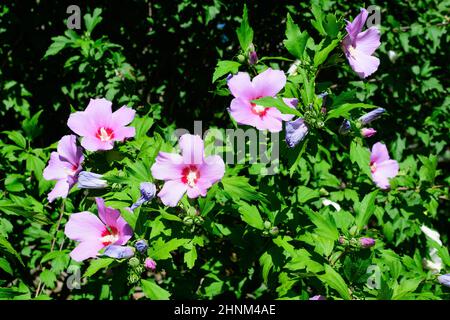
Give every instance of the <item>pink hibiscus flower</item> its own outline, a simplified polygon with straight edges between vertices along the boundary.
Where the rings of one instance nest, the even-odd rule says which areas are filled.
[[[77,147],[76,142],[76,135],[67,135],[62,137],[57,146],[57,152],[52,152],[47,166],[43,172],[43,177],[47,180],[57,180],[56,184],[52,191],[48,195],[48,200],[51,202],[58,197],[66,198],[69,191],[77,181],[79,172],[83,169],[81,165],[84,160],[81,147]]]
[[[179,140],[179,144],[182,155],[170,153],[159,152],[155,162],[151,168],[151,171],[154,178],[166,181],[158,195],[164,204],[171,207],[176,206],[179,201],[186,192],[189,198],[196,198],[199,196],[206,196],[207,190],[215,183],[223,177],[225,170],[225,165],[221,157],[216,155],[207,157],[204,154],[204,145],[202,139],[197,135],[184,134]]]
[[[253,100],[268,96],[275,97],[284,87],[286,83],[286,75],[281,71],[269,68],[251,80],[249,74],[244,72],[240,72],[232,77],[228,81],[228,86],[234,98],[231,102],[229,110],[231,116],[240,124],[253,126],[260,130],[268,130],[271,132],[278,132],[282,130],[282,121],[287,121],[292,119],[294,115],[282,114],[276,107],[264,107],[251,102]],[[285,99],[286,104],[294,108],[293,104],[295,99]]]
[[[135,131],[135,127],[126,127],[134,118],[136,112],[132,109],[124,106],[113,113],[111,108],[112,103],[105,99],[91,99],[85,111],[80,112],[76,112],[70,115],[67,123],[70,129],[77,134],[83,137],[80,144],[86,149],[90,151],[107,150],[113,149],[114,141],[123,141],[124,139],[134,137]]]
[[[358,74],[360,78],[366,78],[375,72],[379,68],[380,60],[376,57],[372,56],[375,51],[380,45],[380,32],[377,27],[373,26],[369,28],[365,31],[361,33],[368,16],[368,11],[362,8],[360,14],[351,23],[347,21],[346,29],[348,34],[344,39],[342,43],[342,47],[352,69]]]
[[[382,189],[387,189],[390,187],[389,178],[393,178],[398,174],[399,168],[398,162],[390,159],[387,149],[385,145],[379,142],[378,142],[373,145],[370,160],[370,165],[372,177],[373,180],[378,187]]]
[[[100,198],[96,198],[99,218],[91,212],[83,212],[72,214],[69,219],[65,227],[65,235],[71,239],[80,242],[77,246],[70,254],[71,258],[79,262],[89,258],[96,257],[99,251],[104,248],[124,245],[132,237],[133,233],[131,228],[121,216],[119,211],[109,207],[105,207],[104,200]]]

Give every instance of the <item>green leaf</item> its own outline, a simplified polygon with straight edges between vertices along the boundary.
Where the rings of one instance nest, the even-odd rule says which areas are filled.
[[[96,26],[98,24],[102,21],[102,17],[100,16],[102,12],[102,9],[98,8],[96,8],[91,16],[90,14],[84,14],[84,20],[86,29],[90,34]]]
[[[305,48],[310,35],[305,31],[301,32],[299,26],[295,24],[289,13],[288,13],[287,17],[286,28],[286,38],[283,42],[288,52],[298,59],[303,60],[304,56]]]
[[[168,291],[162,288],[157,284],[154,281],[141,279],[141,285],[144,293],[149,299],[154,300],[169,300],[169,299],[171,295]]]
[[[53,288],[55,287],[55,284],[57,280],[55,273],[49,270],[46,269],[42,271],[39,277],[42,282],[48,287],[52,289]]]
[[[323,21],[323,27],[326,32],[331,38],[335,38],[338,35],[339,31],[339,27],[337,23],[336,16],[335,16],[332,14],[328,14],[327,17],[326,21]]]
[[[311,9],[315,20],[311,21],[311,23],[317,31],[319,31],[320,34],[325,36],[326,34],[325,30],[322,23],[323,19],[323,13],[321,9],[317,4],[313,4]]]
[[[319,51],[316,51],[314,58],[314,66],[317,67],[323,63],[325,62],[331,52],[332,51],[336,48],[339,43],[339,39],[334,39],[336,40],[332,40],[331,43],[324,48]]]
[[[241,64],[238,62],[227,60],[222,60],[224,61],[219,61],[216,67],[214,72],[212,81],[213,83],[218,79],[225,75],[230,73],[233,74],[237,73]]]
[[[239,200],[254,201],[254,200],[263,201],[266,199],[262,194],[257,191],[255,187],[249,184],[249,180],[247,177],[239,176],[228,176],[223,178],[222,178],[221,182],[224,190],[227,196],[232,199],[236,202],[239,202]]]
[[[377,106],[361,103],[345,103],[341,105],[338,108],[330,110],[326,119],[326,121],[327,121],[333,118],[346,117],[348,117],[351,110],[362,108],[364,109],[377,108]]]
[[[290,114],[295,115],[301,117],[301,113],[296,109],[292,108],[285,104],[283,100],[273,97],[266,96],[268,97],[266,97],[261,98],[250,101],[258,105],[266,107],[274,107],[278,109],[281,113],[286,114]]]
[[[375,209],[375,203],[376,197],[378,193],[378,189],[368,194],[363,198],[362,202],[355,206],[356,216],[356,224],[359,230],[361,230],[368,222],[370,218],[373,214]]]
[[[20,192],[25,190],[25,188],[21,181],[23,177],[22,175],[16,174],[8,174],[4,182],[6,190],[10,191],[11,192]]]
[[[20,291],[19,289],[15,288],[0,288],[0,299],[12,299],[18,296],[20,296],[28,293],[26,292]]]
[[[321,237],[326,240],[335,241],[338,239],[339,235],[336,225],[332,217],[325,213],[317,213],[310,210],[304,211],[307,213],[311,220],[317,228],[314,232]]]
[[[320,195],[319,191],[304,186],[300,186],[297,190],[297,198],[300,203],[304,203],[312,199],[318,198]]]
[[[190,250],[184,254],[184,261],[189,269],[192,269],[195,264],[195,262],[197,259],[197,253],[196,246],[192,244]]]
[[[51,38],[53,42],[51,44],[45,53],[43,58],[47,58],[49,56],[55,55],[68,46],[71,42],[71,40],[64,36],[56,36],[58,37],[53,37]]]
[[[248,13],[246,5],[244,5],[243,14],[241,24],[239,28],[238,28],[236,32],[239,40],[240,46],[245,53],[248,49],[253,40],[253,29],[250,27],[248,19]]]
[[[27,141],[25,137],[18,131],[3,131],[3,133],[8,135],[8,138],[14,142],[15,144],[23,149],[25,149],[27,145]]]
[[[22,265],[24,265],[20,255],[19,254],[13,247],[7,239],[2,236],[0,236],[0,249],[1,249],[11,254],[17,258]]]
[[[362,172],[366,174],[367,176],[371,177],[370,164],[370,152],[369,150],[365,148],[354,140],[351,142],[350,149],[350,159],[352,163],[357,163]]]
[[[0,269],[4,270],[7,273],[11,275],[13,275],[13,271],[10,264],[9,263],[5,258],[0,257]]]
[[[169,259],[171,256],[171,252],[177,249],[185,244],[191,240],[189,239],[172,239],[167,242],[163,241],[160,237],[158,239],[150,249],[149,255],[155,260],[162,260]]]
[[[248,204],[245,202],[240,202],[240,206],[238,210],[241,215],[242,220],[246,222],[249,225],[257,229],[262,230],[264,229],[264,223],[258,210],[256,206],[252,206]]]
[[[341,275],[328,265],[325,265],[325,274],[323,275],[318,276],[319,279],[330,287],[336,290],[344,300],[351,300],[351,296],[349,292],[349,289],[347,285]]]
[[[91,260],[90,264],[83,276],[84,277],[90,277],[96,273],[100,270],[104,268],[106,268],[115,260],[111,258],[98,258],[100,259],[95,259]]]

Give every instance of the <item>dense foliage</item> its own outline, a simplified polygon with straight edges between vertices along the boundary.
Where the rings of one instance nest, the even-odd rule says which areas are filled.
[[[449,128],[448,67],[448,29],[450,1],[421,0],[413,2],[379,1],[381,44],[374,54],[380,61],[377,71],[362,79],[348,61],[354,52],[343,44],[347,35],[346,24],[371,4],[323,0],[299,1],[134,1],[121,2],[103,1],[81,5],[81,29],[67,29],[69,2],[3,1],[0,7],[0,132],[0,299],[213,299],[309,299],[317,295],[331,299],[449,299],[449,281],[450,257],[448,251],[450,219],[448,197]],[[212,178],[204,193],[194,198],[189,192],[173,205],[152,189],[155,184],[159,192],[169,181],[157,167],[162,152],[186,154],[182,139],[173,138],[175,129],[184,127],[194,133],[194,120],[202,121],[203,132],[209,129],[249,129],[234,117],[232,101],[240,99],[232,85],[242,71],[254,78],[271,70],[286,73],[286,85],[272,95],[254,95],[247,102],[262,109],[251,109],[262,119],[267,106],[294,120],[302,118],[307,127],[291,148],[285,143],[289,121],[284,122],[278,144],[269,139],[269,151],[279,147],[280,154],[275,174],[267,174],[266,165],[252,162],[250,141],[240,163],[226,161],[224,175]],[[120,256],[100,251],[99,257],[76,261],[70,253],[78,245],[67,226],[75,214],[87,211],[102,219],[112,236],[114,229],[102,217],[102,202],[117,210],[133,231]],[[81,136],[76,142],[84,156],[75,170],[102,175],[90,181],[96,188],[74,183],[67,197],[48,198],[56,182],[44,178],[44,171],[62,136]],[[131,127],[136,131],[110,144],[111,132],[104,126],[94,135],[106,144],[89,146],[85,135],[69,118],[86,116],[85,124],[92,120],[86,107],[101,97],[112,102],[114,111],[125,105],[137,112],[116,128]],[[390,157],[400,168],[383,188],[374,177],[373,145],[385,144]],[[237,151],[237,145],[229,141],[221,148],[213,148],[218,139],[204,137],[206,155]],[[375,134],[362,131],[361,116],[380,108],[386,111],[369,123]],[[182,180],[190,186],[207,173],[201,170],[199,176],[185,176]],[[283,97],[297,100],[296,107],[290,105]]]

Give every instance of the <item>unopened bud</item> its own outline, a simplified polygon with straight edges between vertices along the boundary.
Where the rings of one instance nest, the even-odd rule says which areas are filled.
[[[371,238],[364,237],[359,239],[360,243],[363,248],[369,248],[375,245],[375,240]]]

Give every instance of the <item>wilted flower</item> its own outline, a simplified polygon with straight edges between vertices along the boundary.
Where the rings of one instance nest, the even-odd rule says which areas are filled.
[[[282,121],[287,121],[292,119],[294,115],[286,114],[282,114],[276,107],[263,107],[250,101],[265,97],[275,97],[277,93],[283,89],[286,83],[286,77],[283,71],[268,69],[258,75],[251,80],[248,73],[240,72],[227,81],[228,86],[234,98],[231,102],[229,110],[231,116],[240,124],[253,126],[260,130],[268,130],[271,132],[278,132],[282,130]],[[294,99],[286,99],[285,103],[294,109],[290,101]]]
[[[78,175],[82,168],[81,164],[83,163],[84,159],[81,148],[76,145],[76,135],[67,135],[62,137],[58,144],[57,151],[51,153],[49,162],[43,173],[43,177],[47,180],[55,180],[57,181],[54,188],[48,195],[48,200],[51,202],[58,197],[66,198],[69,191],[78,180]]]
[[[135,243],[135,247],[141,254],[146,252],[148,248],[148,244],[146,240],[142,239],[140,240],[139,240]]]
[[[151,171],[154,178],[166,181],[163,187],[158,194],[164,204],[172,207],[177,205],[185,192],[189,198],[196,198],[199,196],[206,196],[207,191],[213,184],[222,179],[225,171],[225,165],[221,157],[216,155],[205,157],[203,140],[197,135],[184,134],[179,140],[179,144],[182,155],[163,152],[159,152],[155,162],[151,168]]]
[[[368,11],[362,8],[360,14],[351,23],[347,22],[346,31],[347,29],[348,34],[344,39],[342,43],[342,47],[352,69],[362,78],[366,78],[377,70],[379,65],[380,61],[377,57],[371,56],[380,45],[380,32],[376,26],[372,26],[365,31],[361,33],[368,16]]]
[[[141,182],[140,187],[141,197],[131,206],[131,210],[134,210],[141,205],[146,202],[150,201],[155,197],[156,193],[156,187],[153,183],[149,182]]]
[[[316,295],[310,298],[308,299],[311,300],[326,300],[325,296],[320,295]]]
[[[102,175],[90,172],[85,171],[81,171],[78,177],[78,186],[79,188],[90,189],[98,189],[105,188],[109,185],[108,184],[106,180],[102,179],[103,177]]]
[[[363,125],[369,124],[371,122],[379,118],[382,114],[386,112],[387,111],[383,108],[377,108],[365,114],[358,119],[361,123]]]
[[[103,254],[110,257],[118,259],[127,259],[133,257],[135,252],[133,248],[129,246],[111,245],[107,246],[105,249],[103,253]]]
[[[375,129],[371,128],[362,128],[361,131],[362,136],[367,138],[370,137],[371,137],[376,134],[377,131]]]
[[[373,180],[379,188],[384,189],[388,189],[390,186],[389,179],[394,177],[398,174],[399,168],[398,162],[390,159],[389,154],[385,145],[379,142],[378,142],[373,145],[370,160],[370,167]]]
[[[80,144],[86,149],[90,151],[104,150],[108,150],[112,149],[114,145],[114,141],[122,141],[126,138],[134,137],[135,133],[135,128],[125,126],[134,120],[135,112],[133,109],[124,106],[113,113],[111,108],[112,103],[105,99],[91,99],[85,111],[72,113],[67,123],[70,129],[77,134],[83,137]]]
[[[293,121],[286,122],[285,128],[286,130],[286,142],[288,146],[288,147],[292,148],[294,147],[298,144],[305,138],[308,133],[308,128],[303,118],[299,118]]]
[[[89,258],[95,257],[101,249],[105,248],[111,245],[120,246],[126,244],[128,240],[132,237],[133,233],[132,229],[120,215],[118,210],[105,206],[104,200],[100,198],[96,198],[98,210],[98,217],[90,212],[83,212],[72,214],[69,219],[65,227],[65,235],[71,239],[80,242],[77,246],[70,254],[71,258],[79,262]],[[117,248],[112,248],[111,254],[117,253]]]
[[[446,275],[442,275],[438,277],[438,281],[442,284],[448,287],[450,287],[450,274],[444,274]]]
[[[363,237],[359,239],[360,243],[363,248],[369,248],[375,245],[375,240],[373,238]]]
[[[294,62],[289,68],[287,72],[288,75],[291,76],[296,75],[297,73],[297,69],[301,62],[301,61],[297,59],[297,60],[294,61]]]
[[[152,271],[156,269],[156,263],[153,259],[149,258],[146,258],[144,262],[145,268],[149,270],[153,270]]]

